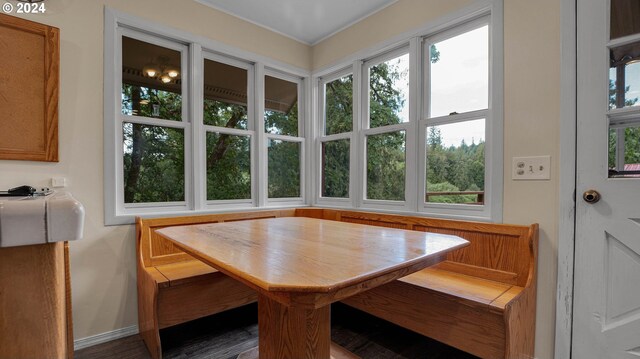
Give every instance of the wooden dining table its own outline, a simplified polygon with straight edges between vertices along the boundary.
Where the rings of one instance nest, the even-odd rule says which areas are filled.
[[[443,260],[448,252],[468,245],[468,241],[456,236],[302,217],[283,217],[208,224],[169,227],[157,230],[158,234],[171,241],[186,252],[252,288],[258,292],[258,319],[259,339],[258,350],[244,355],[258,354],[260,359],[324,359],[354,356],[331,342],[330,323],[330,304],[428,267]]]

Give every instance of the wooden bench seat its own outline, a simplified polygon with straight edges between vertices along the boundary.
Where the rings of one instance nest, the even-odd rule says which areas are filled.
[[[447,260],[434,266],[346,299],[344,303],[482,358],[532,359],[534,352],[536,295],[536,275],[538,231],[538,225],[523,226],[473,222],[328,209],[303,209],[300,214],[327,219],[380,226],[457,235],[470,241],[470,246],[448,253]]]
[[[193,260],[191,261],[187,261],[155,266],[155,269],[161,273],[167,280],[167,282],[158,284],[162,287],[175,286],[197,281],[213,279],[216,275],[221,275],[222,273],[202,262],[198,260]]]
[[[434,266],[346,299],[344,303],[419,333],[483,358],[533,358],[535,327],[537,239],[537,225],[521,226],[449,220],[319,208],[299,208],[279,211],[260,211],[200,216],[146,219],[138,218],[138,297],[140,334],[154,359],[162,356],[159,330],[174,325],[253,302],[258,298],[255,291],[186,254],[155,233],[156,229],[168,226],[291,216],[300,216],[388,227],[457,235],[470,241],[469,246],[448,254],[446,260]]]
[[[455,297],[461,303],[472,306],[489,308],[494,302],[498,303],[498,299],[509,291],[514,286],[498,282],[458,273],[440,269],[436,266],[423,270],[402,278],[398,281],[411,285],[421,287],[439,294]],[[520,291],[524,288],[518,287]]]
[[[140,334],[153,359],[162,358],[162,350],[159,332],[162,329],[257,301],[257,292],[185,253],[168,241],[156,234],[154,230],[168,226],[209,223],[289,216],[295,216],[295,209],[282,211],[260,211],[212,215],[145,219],[137,218],[137,247],[138,318]]]

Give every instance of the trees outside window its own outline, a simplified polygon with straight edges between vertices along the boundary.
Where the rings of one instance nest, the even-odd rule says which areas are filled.
[[[122,132],[123,200],[126,204],[181,202],[185,201],[185,125],[183,119],[183,111],[181,50],[162,46],[123,35],[122,40],[122,77],[121,98]]]

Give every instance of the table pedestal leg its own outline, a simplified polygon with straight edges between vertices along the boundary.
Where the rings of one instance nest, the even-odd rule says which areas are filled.
[[[330,321],[330,305],[317,309],[303,309],[295,307],[287,307],[263,295],[259,295],[258,313],[259,329],[259,359],[329,359],[331,342]]]

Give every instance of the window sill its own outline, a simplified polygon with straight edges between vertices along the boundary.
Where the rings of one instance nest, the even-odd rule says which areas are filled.
[[[105,226],[114,226],[135,224],[135,219],[137,216],[148,217],[163,217],[186,216],[204,215],[211,214],[229,213],[243,211],[250,211],[271,210],[309,207],[308,205],[297,202],[290,205],[281,203],[278,205],[259,207],[254,206],[221,208],[215,209],[189,210],[171,210],[171,208],[167,208],[163,210],[159,209],[155,212],[133,213],[122,213],[111,215],[105,214]]]

